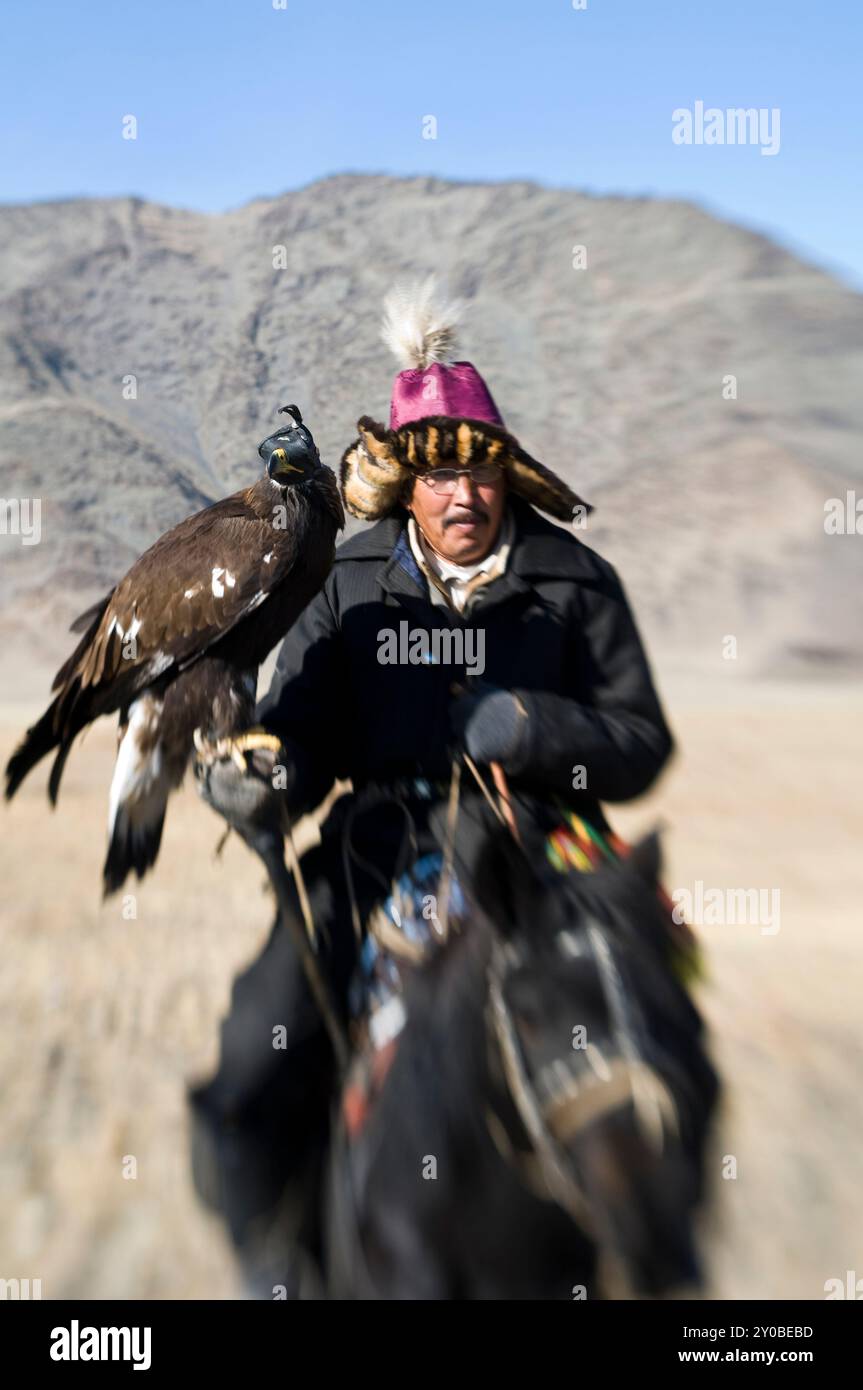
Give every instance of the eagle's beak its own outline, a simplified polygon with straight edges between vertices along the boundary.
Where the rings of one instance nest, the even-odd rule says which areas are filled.
[[[267,465],[267,470],[271,479],[279,475],[290,472],[291,473],[303,474],[304,470],[301,467],[288,463],[286,453],[284,449],[277,449],[271,455]]]

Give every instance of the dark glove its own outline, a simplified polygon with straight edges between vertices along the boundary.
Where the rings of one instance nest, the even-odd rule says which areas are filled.
[[[518,773],[526,766],[529,758],[529,738],[530,722],[527,709],[519,697],[512,692],[480,682],[455,701],[450,710],[450,726],[453,737],[477,763],[486,764],[497,761],[507,772]]]
[[[260,728],[211,744],[201,741],[197,745],[194,768],[200,796],[238,830],[283,824],[281,800],[290,811],[291,795],[295,788],[295,769],[276,738]]]

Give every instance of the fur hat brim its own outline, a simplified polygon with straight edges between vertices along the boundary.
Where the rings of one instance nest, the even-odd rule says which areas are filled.
[[[467,467],[484,462],[493,462],[503,469],[512,492],[558,520],[571,521],[577,509],[584,509],[585,516],[593,510],[561,479],[529,455],[505,429],[486,422],[442,416],[427,417],[392,431],[365,415],[356,423],[360,435],[346,450],[341,460],[340,479],[346,508],[356,517],[371,522],[385,517],[399,504],[404,483],[436,467]]]

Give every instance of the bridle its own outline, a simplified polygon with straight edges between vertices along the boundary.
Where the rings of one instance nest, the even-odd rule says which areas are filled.
[[[525,944],[494,940],[486,972],[487,993],[486,1030],[490,1042],[494,1042],[507,1090],[527,1137],[530,1150],[517,1149],[500,1117],[488,1108],[485,1122],[497,1149],[538,1197],[555,1201],[589,1235],[592,1228],[587,1195],[566,1145],[578,1134],[603,1116],[631,1105],[643,1134],[660,1153],[667,1133],[679,1135],[678,1109],[669,1087],[646,1058],[648,1037],[638,1008],[627,995],[607,929],[592,915],[583,925],[585,948],[594,962],[611,1023],[614,1054],[610,1061],[593,1042],[584,1051],[590,1069],[587,1080],[578,1078],[562,1057],[544,1069],[535,1083],[531,1078],[516,1024],[506,1000],[506,978],[524,960]],[[453,761],[445,834],[441,896],[448,903],[461,785],[462,759],[500,823],[507,828],[520,854],[524,852],[506,776],[499,763],[490,765],[497,802],[473,760],[465,753]],[[575,930],[558,932],[558,945],[572,955],[584,950]]]
[[[593,1042],[583,1050],[587,1068],[577,1077],[570,1056],[557,1058],[532,1079],[518,1028],[506,998],[507,977],[526,960],[525,943],[493,941],[486,970],[487,997],[485,1015],[486,1037],[527,1140],[527,1149],[516,1145],[502,1118],[489,1106],[484,1119],[495,1147],[524,1184],[539,1199],[556,1202],[590,1240],[598,1242],[588,1194],[568,1145],[581,1133],[603,1117],[631,1106],[643,1135],[661,1153],[666,1134],[679,1135],[678,1107],[671,1091],[654,1066],[647,1061],[646,1030],[638,1007],[627,994],[607,928],[591,915],[579,929],[559,931],[556,944],[569,955],[585,953],[593,960],[610,1020],[614,1054],[610,1058]],[[449,934],[449,904],[461,783],[461,759],[454,759],[447,810],[439,900],[443,942]],[[521,853],[521,842],[503,769],[492,767],[497,803],[473,761],[463,754],[464,762],[500,822],[507,827]],[[385,914],[377,913],[368,924],[380,944],[409,964],[420,965],[421,957],[396,928],[385,932]],[[384,877],[352,848],[350,840],[351,812],[343,841],[344,864],[355,931],[360,934],[359,910],[350,860],[385,884]],[[406,821],[398,868],[403,870],[416,843],[410,812],[399,798],[381,797],[398,803]],[[396,889],[397,874],[385,886]]]
[[[567,1148],[573,1139],[602,1117],[631,1105],[643,1134],[660,1153],[666,1133],[679,1134],[678,1109],[670,1089],[646,1058],[645,1030],[637,1008],[627,996],[606,928],[592,917],[583,926],[583,943],[575,930],[557,933],[558,945],[570,955],[587,952],[595,966],[609,1015],[614,1051],[610,1059],[592,1042],[583,1050],[588,1066],[578,1077],[568,1054],[546,1065],[535,1079],[530,1075],[518,1029],[506,999],[506,978],[525,961],[525,945],[494,941],[487,969],[486,1029],[489,1042],[494,1044],[507,1090],[528,1140],[529,1150],[517,1148],[499,1116],[490,1108],[485,1119],[496,1148],[536,1196],[556,1202],[589,1237],[595,1234],[588,1198],[578,1168]]]

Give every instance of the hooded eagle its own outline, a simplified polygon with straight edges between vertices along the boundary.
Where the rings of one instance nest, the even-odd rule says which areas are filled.
[[[71,630],[84,635],[53,681],[51,704],[14,753],[6,769],[6,798],[11,798],[29,771],[47,754],[57,750],[49,780],[49,799],[55,804],[65,762],[76,735],[99,716],[119,711],[119,747],[110,791],[108,847],[103,873],[105,895],[118,889],[133,868],[140,878],[157,858],[168,797],[181,781],[196,744],[227,740],[253,723],[258,668],[324,583],[333,561],[337,533],[345,524],[335,473],[325,466],[296,406],[284,407],[296,422],[264,440],[258,450],[268,467],[256,484],[208,507],[171,529],[144,553],[111,592],[77,619]]]

